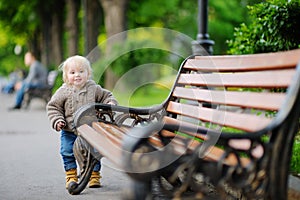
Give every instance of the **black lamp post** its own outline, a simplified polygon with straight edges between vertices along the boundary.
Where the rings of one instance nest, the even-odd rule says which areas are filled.
[[[193,54],[198,55],[209,55],[213,54],[213,49],[214,41],[209,39],[208,28],[208,0],[198,0],[198,30],[197,39],[194,41],[192,43]]]

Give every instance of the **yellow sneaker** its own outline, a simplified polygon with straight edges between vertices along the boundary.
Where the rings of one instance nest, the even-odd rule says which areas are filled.
[[[68,187],[71,182],[76,182],[77,184],[78,180],[77,173],[77,169],[71,169],[67,171],[66,172],[66,189],[68,189]]]
[[[103,178],[100,176],[100,172],[97,172],[93,171],[90,178],[89,183],[89,188],[97,188],[101,187],[100,178]]]

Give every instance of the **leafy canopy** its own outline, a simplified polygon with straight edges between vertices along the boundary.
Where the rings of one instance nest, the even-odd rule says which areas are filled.
[[[281,51],[299,48],[300,42],[300,4],[299,0],[293,0],[289,1],[283,0],[269,0],[269,1],[253,5],[254,6],[248,6],[251,18],[251,22],[248,26],[244,23],[240,25],[240,27],[236,28],[234,35],[235,39],[228,41],[229,49],[228,54],[246,54]]]

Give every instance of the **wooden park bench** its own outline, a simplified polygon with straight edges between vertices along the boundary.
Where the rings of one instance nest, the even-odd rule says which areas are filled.
[[[84,106],[77,111],[74,124],[78,137],[74,147],[75,153],[81,165],[82,175],[79,184],[72,183],[68,191],[72,194],[79,194],[85,187],[96,159],[106,158],[130,176],[132,184],[124,199],[162,199],[166,198],[179,199],[287,199],[287,184],[294,137],[298,130],[298,126],[300,110],[300,66],[296,66],[300,59],[300,49],[283,52],[246,55],[202,56],[192,56],[186,59],[181,65],[174,85],[168,97],[162,104],[147,108],[132,108],[100,104],[92,104]]]
[[[44,100],[47,104],[51,98],[52,94],[52,90],[54,86],[56,79],[58,75],[58,71],[57,70],[53,70],[48,73],[47,81],[47,85],[43,87],[39,88],[31,88],[26,90],[28,91],[25,91],[24,96],[23,106],[24,108],[28,108],[30,104],[32,99],[37,98]]]

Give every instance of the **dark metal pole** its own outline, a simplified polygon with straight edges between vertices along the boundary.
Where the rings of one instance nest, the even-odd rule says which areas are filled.
[[[202,55],[212,55],[213,53],[213,49],[214,41],[209,39],[208,28],[208,0],[198,0],[198,30],[197,39],[194,41],[192,43],[193,54]]]

